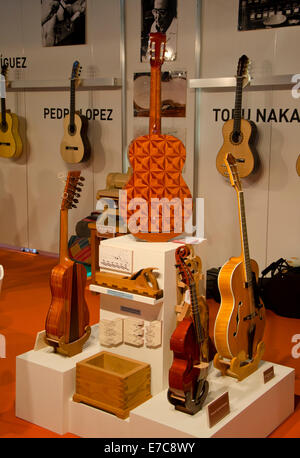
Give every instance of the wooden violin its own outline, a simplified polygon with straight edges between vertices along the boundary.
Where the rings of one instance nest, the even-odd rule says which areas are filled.
[[[214,329],[214,336],[215,344],[219,357],[231,359],[234,357],[238,357],[240,361],[252,360],[255,355],[257,349],[258,343],[262,341],[265,324],[265,310],[264,305],[259,296],[257,284],[258,276],[258,266],[256,262],[250,258],[247,231],[244,198],[237,168],[236,161],[232,154],[227,154],[225,160],[231,184],[236,190],[238,202],[241,245],[242,251],[240,257],[231,257],[222,267],[219,274],[218,281],[221,298],[221,304],[216,319]]]
[[[192,312],[192,317],[184,318],[177,326],[171,337],[170,344],[170,348],[174,353],[174,358],[173,363],[169,371],[169,379],[168,400],[176,409],[184,412],[193,415],[201,409],[208,393],[209,385],[206,379],[208,371],[208,363],[207,358],[203,353],[202,345],[205,338],[205,333],[201,322],[198,304],[195,281],[191,271],[185,262],[190,253],[188,246],[182,246],[177,249],[175,255],[178,268],[183,280],[189,287]]]
[[[174,136],[161,134],[161,69],[164,59],[166,35],[162,33],[150,33],[150,60],[151,68],[150,101],[149,134],[137,138],[131,142],[129,149],[128,156],[133,169],[133,173],[125,187],[127,194],[126,210],[121,203],[120,207],[128,222],[128,227],[135,237],[152,242],[164,242],[184,232],[184,224],[192,214],[192,197],[188,187],[181,174],[186,159],[186,151],[182,142]],[[136,211],[140,224],[137,228],[134,219]]]
[[[52,269],[50,280],[50,285],[52,298],[49,310],[46,319],[45,329],[46,333],[46,343],[51,346],[60,353],[72,356],[82,350],[82,345],[88,338],[90,334],[89,319],[89,312],[85,298],[85,290],[87,275],[85,267],[81,264],[76,263],[70,259],[68,249],[68,210],[75,207],[80,195],[83,178],[78,171],[71,171],[68,175],[60,210],[60,241],[59,264]]]

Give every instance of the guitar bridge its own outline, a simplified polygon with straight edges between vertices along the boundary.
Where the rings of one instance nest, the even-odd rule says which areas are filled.
[[[75,147],[71,146],[66,146],[66,150],[78,150],[78,147],[74,146]]]

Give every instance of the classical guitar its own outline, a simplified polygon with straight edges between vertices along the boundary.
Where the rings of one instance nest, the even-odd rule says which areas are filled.
[[[19,132],[19,121],[17,115],[13,113],[6,109],[6,103],[5,90],[7,74],[7,65],[3,65],[1,69],[1,112],[0,135],[0,156],[8,158],[17,158],[21,155],[22,151],[22,143],[21,138]]]
[[[187,246],[181,246],[176,251],[175,255],[177,266],[184,282],[189,287],[192,313],[192,317],[185,317],[177,326],[171,337],[170,344],[170,348],[174,354],[174,359],[171,367],[169,371],[169,379],[168,400],[176,409],[192,415],[199,411],[202,407],[208,393],[209,385],[206,379],[208,371],[208,356],[203,353],[203,345],[206,335],[201,320],[194,277],[190,269],[185,261],[191,252]]]
[[[165,34],[159,33],[150,33],[150,58],[151,68],[150,101],[149,134],[136,138],[130,145],[128,155],[134,172],[125,187],[127,194],[126,210],[120,203],[121,212],[126,215],[129,231],[133,233],[135,237],[148,241],[157,242],[167,241],[184,232],[184,224],[191,215],[192,209],[192,197],[188,187],[184,181],[181,173],[186,157],[185,147],[179,139],[173,136],[161,134],[161,68],[164,58],[166,38]],[[138,230],[131,224],[137,205],[141,206],[138,212],[140,224]]]
[[[225,123],[222,130],[223,138],[223,144],[217,155],[216,162],[217,169],[223,176],[227,176],[227,169],[224,161],[227,153],[230,152],[236,158],[239,175],[241,179],[248,176],[254,171],[256,164],[256,159],[250,146],[252,142],[255,129],[254,123],[242,118],[242,93],[243,89],[248,83],[250,78],[248,71],[249,60],[246,55],[242,55],[239,60],[237,69],[234,118],[227,121]]]
[[[219,273],[218,281],[221,298],[221,304],[215,321],[214,332],[215,345],[219,355],[229,359],[238,356],[240,360],[252,360],[256,352],[257,346],[262,340],[265,324],[265,310],[264,305],[258,293],[257,281],[258,279],[258,266],[256,262],[250,258],[246,222],[244,198],[236,162],[235,158],[231,154],[227,154],[225,161],[231,184],[236,191],[238,203],[240,234],[242,251],[240,257],[231,257],[228,262],[224,264]]]
[[[80,77],[81,68],[79,62],[77,60],[73,63],[70,82],[70,110],[68,115],[64,119],[64,133],[60,148],[62,158],[68,163],[79,163],[88,160],[90,156],[90,146],[87,135],[88,125],[87,118],[75,110],[75,91],[80,83]]]
[[[72,356],[81,351],[83,343],[86,341],[90,334],[89,319],[89,312],[85,298],[85,288],[87,276],[85,267],[81,264],[76,263],[70,259],[68,249],[68,212],[71,208],[76,207],[77,199],[80,195],[83,178],[80,176],[80,171],[73,171],[68,173],[65,189],[61,205],[60,214],[60,237],[59,264],[52,269],[50,280],[50,285],[52,298],[49,310],[47,315],[45,327],[47,344],[54,347],[54,349],[60,353]]]

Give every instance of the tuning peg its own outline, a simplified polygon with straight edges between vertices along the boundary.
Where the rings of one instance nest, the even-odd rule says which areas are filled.
[[[82,195],[79,193],[75,193],[75,197],[77,198],[78,196],[78,198]]]
[[[79,193],[83,190],[80,188],[76,187],[75,190],[76,191]],[[80,195],[79,194],[79,196],[80,196]]]
[[[82,181],[85,181],[85,177],[81,176],[80,177],[79,179]]]
[[[77,208],[77,206],[73,204],[72,203],[71,207],[76,208]]]
[[[82,187],[83,185],[84,184],[79,181],[77,184],[77,185]]]
[[[78,203],[80,201],[77,199],[73,199],[74,204],[75,203]]]

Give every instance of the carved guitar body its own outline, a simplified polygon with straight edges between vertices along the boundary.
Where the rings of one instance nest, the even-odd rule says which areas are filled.
[[[152,242],[165,242],[184,232],[184,224],[192,214],[192,197],[188,187],[181,174],[186,158],[186,152],[183,143],[177,138],[171,135],[161,135],[161,66],[163,62],[166,38],[165,34],[159,33],[150,33],[151,55],[150,59],[151,67],[150,107],[149,134],[137,138],[130,145],[128,155],[133,171],[132,175],[125,187],[127,194],[126,216],[129,230],[137,238]],[[139,232],[131,223],[133,216],[138,207]],[[122,203],[119,207],[124,211]]]
[[[255,159],[249,143],[252,136],[252,125],[248,120],[240,119],[241,127],[240,137],[238,142],[234,142],[232,139],[232,135],[234,128],[234,120],[232,119],[224,123],[222,131],[223,137],[223,144],[217,155],[216,162],[216,166],[219,172],[225,177],[227,173],[226,168],[224,165],[224,159],[229,151],[238,161],[238,166],[239,174],[241,178],[249,176],[253,172],[255,165]]]
[[[221,298],[221,304],[216,318],[214,332],[215,343],[218,353],[224,357],[230,359],[244,352],[243,359],[247,359],[250,354],[246,351],[249,347],[249,336],[248,332],[249,324],[249,320],[245,319],[250,316],[251,312],[249,290],[245,284],[245,279],[243,263],[243,259],[239,257],[232,257],[222,268],[219,273],[218,282]],[[258,344],[262,339],[264,333],[265,321],[265,314],[264,307],[261,307],[254,318],[253,322],[255,329],[251,351],[252,355],[254,354]],[[251,269],[255,276],[257,282],[259,270],[256,261],[250,260]]]
[[[59,341],[64,336],[64,343],[69,343],[77,339],[84,334],[85,330],[89,323],[89,313],[84,294],[86,283],[86,271],[83,265],[77,264],[70,260],[66,260],[64,264],[56,266],[52,269],[50,283],[52,299],[46,321],[47,338]]]
[[[64,119],[63,127],[64,131],[63,138],[61,142],[60,150],[62,157],[66,162],[71,163],[77,163],[82,162],[89,159],[90,153],[90,148],[87,136],[88,124],[87,119],[83,116],[76,113],[74,115],[74,133],[71,132],[70,127],[70,115],[67,115]]]
[[[6,110],[6,116],[5,114],[6,122],[6,127],[2,127],[2,114],[0,117],[1,121],[0,128],[0,156],[8,158],[17,158],[21,155],[22,151],[22,142],[21,138],[19,134],[19,121],[17,115]]]
[[[72,356],[82,351],[82,347],[84,343],[89,337],[91,331],[89,325],[89,312],[85,297],[85,290],[87,275],[85,267],[81,264],[76,263],[69,258],[68,249],[68,210],[76,205],[72,202],[79,202],[73,197],[78,196],[81,188],[77,187],[80,177],[80,172],[69,172],[60,213],[60,253],[59,264],[52,269],[50,280],[50,286],[52,298],[46,319],[45,328],[46,333],[45,340],[47,344],[53,347],[58,352],[68,356]]]

